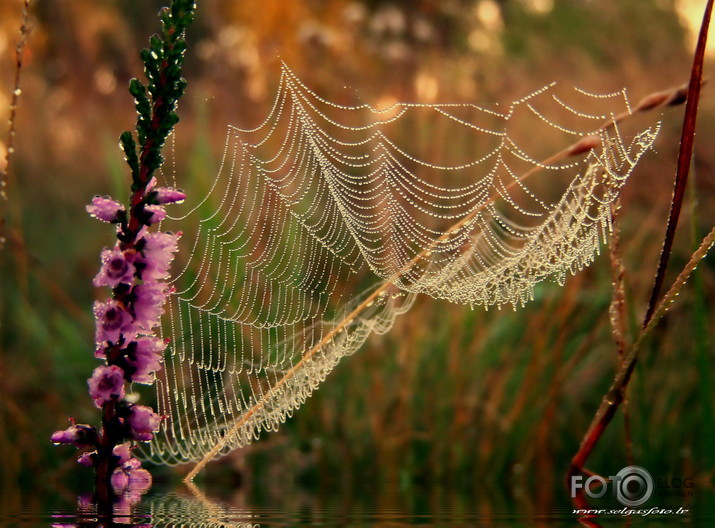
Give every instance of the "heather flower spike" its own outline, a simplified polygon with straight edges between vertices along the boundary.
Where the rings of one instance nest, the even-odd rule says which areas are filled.
[[[150,39],[150,48],[141,52],[148,81],[146,86],[136,78],[130,82],[130,93],[134,96],[138,115],[136,137],[128,131],[121,135],[120,144],[131,172],[130,208],[109,197],[95,196],[86,209],[91,216],[103,222],[117,224],[116,245],[101,252],[101,268],[93,280],[94,287],[109,287],[109,298],[94,302],[95,330],[93,353],[102,362],[88,380],[89,393],[95,405],[102,409],[102,425],[100,429],[87,425],[72,424],[68,429],[51,434],[51,441],[57,444],[70,444],[87,451],[79,455],[77,463],[96,470],[96,502],[108,513],[126,513],[151,486],[151,475],[131,453],[135,442],[151,440],[160,427],[162,418],[149,407],[126,401],[126,383],[152,384],[162,366],[163,354],[168,342],[155,334],[166,298],[174,290],[166,283],[180,234],[151,232],[147,229],[166,218],[165,205],[182,202],[187,196],[181,190],[158,186],[154,173],[162,164],[161,148],[178,119],[174,109],[187,84],[180,76],[186,46],[183,36],[194,15],[194,0],[172,0],[171,6],[162,10],[160,16],[163,26],[162,36]]]

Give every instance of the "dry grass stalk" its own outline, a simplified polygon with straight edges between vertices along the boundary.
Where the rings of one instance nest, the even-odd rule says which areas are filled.
[[[24,0],[22,11],[21,25],[19,31],[19,37],[15,49],[15,72],[10,107],[10,114],[8,120],[8,133],[6,146],[5,161],[4,167],[0,171],[0,204],[2,204],[0,215],[0,250],[4,249],[5,241],[5,234],[6,208],[8,201],[8,196],[7,192],[9,181],[9,170],[14,151],[14,143],[16,124],[16,117],[21,91],[20,86],[21,74],[23,66],[23,61],[24,49],[30,32],[29,23],[29,8],[30,0]]]
[[[7,273],[5,268],[6,219],[9,202],[8,198],[9,172],[10,164],[13,157],[17,110],[21,91],[20,86],[21,75],[23,64],[23,53],[30,32],[29,23],[29,6],[30,0],[24,0],[22,10],[18,41],[15,48],[15,70],[8,123],[8,132],[4,165],[0,171],[0,268],[3,275]],[[17,424],[18,416],[12,404],[12,399],[6,396],[8,390],[3,380],[0,384],[0,397],[6,403],[0,411],[0,431],[6,430],[6,411],[13,425]],[[2,475],[3,480],[7,482],[14,481],[21,472],[20,461],[17,457],[11,457],[3,464]],[[18,267],[20,274],[17,278],[20,285],[27,291],[27,256],[23,250],[17,253]],[[0,452],[11,452],[6,444],[6,438],[5,434],[0,434]],[[0,295],[0,320],[5,321],[5,298]],[[0,372],[4,372],[4,362],[0,353]],[[16,237],[22,239],[22,234],[18,233]],[[15,201],[15,207],[19,206],[19,202]]]
[[[609,308],[609,319],[613,338],[617,348],[619,364],[622,360],[626,349],[626,338],[625,334],[626,318],[626,302],[624,285],[625,281],[625,270],[620,251],[620,229],[618,219],[618,211],[620,207],[620,199],[611,205],[611,212],[613,220],[613,226],[609,248],[609,255],[611,266],[612,288],[612,299]],[[626,449],[626,459],[631,466],[634,462],[632,444],[631,424],[627,393],[624,395],[623,408]]]
[[[625,322],[625,307],[626,303],[624,286],[625,278],[625,270],[620,252],[620,230],[618,220],[618,211],[620,207],[620,198],[611,207],[611,213],[613,220],[613,226],[609,248],[609,256],[611,267],[612,291],[612,298],[609,310],[609,316],[611,327],[612,335],[617,348],[619,358],[621,358],[626,349]]]
[[[671,287],[654,310],[652,318],[646,326],[640,332],[638,338],[633,347],[634,349],[638,349],[641,345],[644,339],[662,318],[673,303],[692,273],[697,267],[699,263],[707,254],[715,242],[715,227],[714,227],[703,240],[698,248],[691,256],[690,260],[680,273]]]

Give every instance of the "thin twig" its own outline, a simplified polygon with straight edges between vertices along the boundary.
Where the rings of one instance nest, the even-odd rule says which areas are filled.
[[[16,126],[16,118],[19,99],[21,92],[20,84],[23,65],[23,61],[24,49],[30,32],[29,25],[29,8],[30,0],[24,0],[22,11],[21,25],[19,32],[19,38],[15,48],[15,71],[8,123],[8,132],[4,166],[0,172],[0,252],[4,249],[6,239],[5,234],[6,208],[8,201],[8,186],[9,170],[14,151],[14,142]]]

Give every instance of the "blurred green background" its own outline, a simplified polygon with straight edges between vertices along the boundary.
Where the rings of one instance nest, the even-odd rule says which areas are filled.
[[[387,336],[371,338],[362,351],[343,361],[307,404],[278,432],[212,466],[210,477],[232,483],[301,482],[321,487],[365,481],[390,482],[405,486],[444,481],[473,487],[490,480],[537,491],[539,501],[550,502],[618,364],[610,327],[611,269],[606,250],[588,270],[568,279],[564,288],[544,283],[526,309],[484,312],[422,298]],[[554,80],[604,94],[626,86],[632,100],[688,81],[693,43],[692,24],[698,24],[705,1],[617,0],[198,0],[198,18],[188,34],[187,93],[181,104],[175,151],[166,170],[175,171],[179,186],[216,175],[227,123],[255,127],[270,107],[282,60],[313,90],[332,101],[359,100],[382,106],[394,101],[508,103]],[[120,131],[132,128],[135,114],[127,88],[129,79],[142,73],[138,53],[158,26],[158,0],[44,0],[33,3],[6,208],[6,245],[2,259],[2,354],[0,358],[0,478],[29,490],[79,481],[88,475],[75,465],[72,448],[51,446],[49,434],[66,426],[66,415],[94,423],[98,417],[86,393],[86,380],[94,367],[91,304],[98,293],[91,285],[101,248],[113,243],[112,230],[88,217],[83,208],[95,194],[127,195],[128,177],[117,145]],[[711,486],[715,463],[713,342],[715,258],[706,259],[647,343],[630,388],[628,408],[634,461],[657,475],[694,477],[702,488]],[[670,202],[682,116],[681,106],[652,116],[664,123],[654,151],[641,162],[625,188],[619,220],[627,299],[627,338],[632,341],[642,319],[656,267]],[[715,224],[715,152],[710,145],[715,126],[712,90],[707,85],[703,93],[691,183],[666,284],[670,284],[704,234]],[[0,3],[0,115],[8,116],[21,7],[20,0]],[[623,414],[619,413],[589,461],[589,469],[609,475],[627,463]],[[158,471],[160,481],[187,472],[181,468]],[[6,117],[0,130],[0,158],[5,158]]]

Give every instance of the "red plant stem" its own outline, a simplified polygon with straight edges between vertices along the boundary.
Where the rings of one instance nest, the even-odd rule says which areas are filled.
[[[99,447],[97,451],[99,458],[96,469],[96,497],[98,506],[102,509],[108,509],[111,514],[111,506],[113,498],[113,491],[111,487],[111,476],[114,468],[112,466],[114,461],[113,452],[114,447],[119,443],[117,438],[113,438],[111,423],[116,420],[115,411],[116,407],[115,400],[111,400],[103,405],[102,428],[99,440]]]
[[[666,235],[657,273],[643,328],[647,327],[657,307],[657,301],[664,281],[664,277],[671,251],[674,235],[681,209],[692,157],[695,129],[702,75],[705,48],[714,0],[708,0],[702,23],[694,56],[687,96],[685,114],[678,159],[675,185]],[[604,397],[580,445],[579,449],[572,459],[567,478],[582,471],[586,461],[608,426],[625,396],[625,392],[638,359],[638,349],[634,346],[623,359],[619,370],[610,389]]]
[[[709,25],[713,6],[713,0],[708,0],[699,34],[693,62],[687,95],[685,112],[678,158],[676,176],[670,213],[658,267],[646,314],[643,323],[644,328],[648,325],[656,307],[658,298],[662,289],[684,197],[693,152],[694,136],[702,79],[703,65]]]
[[[625,358],[621,368],[609,390],[603,398],[600,406],[588,430],[581,443],[578,451],[572,459],[567,478],[582,471],[586,461],[595,447],[608,426],[620,405],[624,400],[626,388],[636,365],[636,354],[631,354]]]
[[[141,228],[141,224],[137,212],[137,208],[140,207],[145,196],[146,187],[149,182],[149,167],[146,162],[146,158],[153,146],[155,141],[154,137],[148,137],[146,143],[142,146],[142,150],[139,158],[140,168],[139,173],[140,187],[133,192],[130,203],[130,216],[128,230],[132,235],[131,241],[126,244],[125,248],[133,248],[136,241],[136,236]],[[151,128],[152,132],[156,133],[160,126],[160,119],[159,115],[165,103],[162,96],[158,96],[153,105]],[[166,84],[166,78],[164,72],[168,64],[163,60],[159,83],[159,86],[163,88]]]

